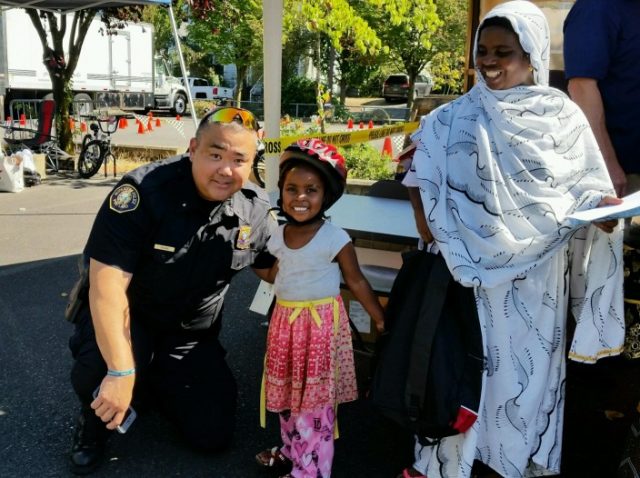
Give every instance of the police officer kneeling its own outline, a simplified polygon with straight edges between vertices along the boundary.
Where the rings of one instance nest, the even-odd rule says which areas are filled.
[[[259,276],[274,263],[274,258],[266,252],[266,241],[277,224],[269,212],[269,201],[265,192],[252,186],[248,180],[257,145],[256,123],[250,111],[234,108],[218,108],[203,118],[189,147],[189,154],[146,165],[126,175],[105,200],[95,220],[84,254],[89,263],[89,299],[78,308],[70,348],[75,361],[71,373],[72,383],[82,405],[71,452],[72,471],[79,474],[89,473],[100,463],[107,437],[121,422],[133,399],[134,409],[141,396],[157,396],[159,404],[193,447],[206,450],[222,449],[230,443],[235,423],[236,383],[225,361],[225,352],[218,340],[224,296],[232,276],[250,264]]]

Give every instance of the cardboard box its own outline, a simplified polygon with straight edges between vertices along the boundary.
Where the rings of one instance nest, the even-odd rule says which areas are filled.
[[[362,306],[348,289],[341,288],[341,296],[345,305],[346,311],[360,333],[364,341],[370,343],[374,343],[377,338],[377,331],[371,318]],[[388,297],[378,295],[378,298],[382,306],[385,307],[388,301]]]
[[[356,253],[361,270],[373,288],[382,306],[385,307],[388,301],[388,295],[393,279],[402,265],[401,252],[397,251],[384,250],[362,247],[356,247]],[[377,340],[377,331],[371,318],[349,290],[343,285],[341,289],[341,295],[349,316],[365,342],[372,343]]]
[[[36,172],[40,175],[41,179],[45,179],[47,177],[46,168],[46,156],[43,154],[33,154],[33,160],[36,168]]]

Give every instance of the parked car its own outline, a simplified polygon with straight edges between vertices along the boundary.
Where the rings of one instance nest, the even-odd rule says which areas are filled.
[[[195,99],[222,100],[231,99],[233,98],[233,89],[219,86],[211,85],[207,79],[190,77],[188,79],[192,97]]]
[[[387,102],[394,100],[408,100],[409,84],[409,79],[408,75],[399,73],[390,75],[384,81],[382,89],[382,95]],[[429,95],[433,83],[431,77],[425,74],[419,74],[416,79],[413,98],[420,98]]]

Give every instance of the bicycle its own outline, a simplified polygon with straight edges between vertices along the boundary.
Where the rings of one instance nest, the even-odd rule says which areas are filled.
[[[265,160],[264,156],[265,152],[265,146],[261,141],[257,149],[257,153],[253,161],[252,166],[252,170],[254,177],[257,182],[261,187],[265,187]]]
[[[116,172],[116,159],[112,151],[111,144],[111,135],[117,131],[120,120],[124,115],[111,115],[104,117],[95,116],[91,119],[95,122],[90,125],[93,136],[89,132],[83,139],[81,152],[78,161],[78,172],[79,176],[86,179],[92,177],[99,170],[103,163],[105,166],[104,173],[107,178],[108,162],[113,161],[113,173],[115,178]]]

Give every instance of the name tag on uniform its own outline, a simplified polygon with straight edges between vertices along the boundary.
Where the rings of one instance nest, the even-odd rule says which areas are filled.
[[[175,248],[171,246],[159,244],[154,244],[153,248],[157,250],[159,250],[169,252],[175,252]]]
[[[241,226],[239,229],[238,236],[236,244],[236,249],[248,249],[250,246],[251,226]]]

